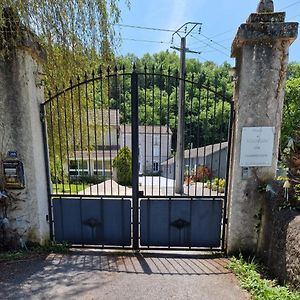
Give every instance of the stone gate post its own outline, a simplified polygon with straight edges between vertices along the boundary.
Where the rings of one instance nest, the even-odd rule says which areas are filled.
[[[44,101],[44,93],[41,81],[41,75],[42,71],[41,64],[46,58],[45,52],[36,40],[35,36],[31,32],[26,29],[18,30],[20,23],[17,17],[8,9],[4,13],[6,17],[6,25],[2,32],[5,31],[5,36],[2,35],[0,39],[1,50],[3,50],[3,45],[8,46],[7,51],[2,52],[0,60],[0,151],[4,160],[8,151],[17,151],[18,159],[24,164],[25,178],[25,189],[19,190],[12,190],[14,194],[20,193],[13,202],[11,208],[8,212],[9,227],[19,233],[20,238],[34,242],[42,243],[49,238],[49,225],[47,221],[48,210],[47,191],[47,184],[41,123],[40,118],[40,103]],[[4,38],[7,40],[4,44]]]
[[[273,1],[260,1],[256,14],[252,13],[246,22],[240,26],[232,46],[232,57],[236,58],[234,103],[235,111],[235,118],[232,135],[233,141],[229,182],[229,222],[227,236],[227,253],[237,253],[241,251],[253,253],[257,250],[258,235],[257,228],[259,224],[263,196],[259,191],[260,183],[275,179],[278,159],[280,133],[285,84],[288,60],[288,51],[291,44],[297,37],[298,23],[285,23],[285,12],[274,13]],[[242,142],[243,135],[243,147]]]

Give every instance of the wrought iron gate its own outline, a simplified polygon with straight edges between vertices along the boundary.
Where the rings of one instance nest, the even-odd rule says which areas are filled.
[[[144,68],[142,72],[135,68],[127,73],[126,68],[102,71],[71,81],[69,87],[60,92],[56,90],[55,95],[49,94],[48,100],[41,105],[41,116],[44,128],[45,148],[48,157],[49,193],[49,220],[52,239],[59,242],[65,241],[80,246],[94,246],[106,248],[139,249],[157,249],[224,250],[225,240],[227,186],[230,139],[232,104],[226,95],[226,91],[217,80],[212,85],[203,78],[180,78],[176,72]],[[184,81],[186,89],[185,112],[184,161],[185,169],[181,172],[184,179],[184,194],[178,195],[175,190],[176,149],[178,116],[177,111],[178,86],[180,79]]]

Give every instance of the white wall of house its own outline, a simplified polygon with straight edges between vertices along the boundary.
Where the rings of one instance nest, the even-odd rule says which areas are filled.
[[[152,133],[139,133],[139,156],[140,170],[140,174],[155,173],[159,173],[161,170],[161,164],[170,158],[171,152],[171,134],[164,134],[154,133],[152,136]],[[131,133],[123,133],[123,131],[120,135],[120,144],[121,148],[127,145],[132,151],[131,138]]]
[[[212,177],[226,178],[227,162],[227,148],[225,148],[220,151],[217,148],[214,153],[208,155],[204,158],[203,156],[197,158],[195,157],[188,157],[184,159],[185,173],[187,172],[192,175],[197,166],[206,165],[212,172]],[[162,165],[162,176],[171,179],[175,179],[175,166],[173,160],[167,165],[165,164]]]

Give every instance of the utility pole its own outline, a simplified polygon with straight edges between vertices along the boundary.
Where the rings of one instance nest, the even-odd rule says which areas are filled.
[[[175,163],[175,193],[182,195],[184,192],[184,186],[183,188],[184,180],[184,155],[185,147],[184,143],[185,119],[185,87],[186,65],[186,53],[190,53],[201,54],[198,52],[189,50],[186,46],[186,39],[189,34],[193,32],[196,27],[199,27],[199,34],[201,30],[201,23],[188,22],[179,28],[172,36],[172,43],[176,33],[180,38],[181,44],[180,48],[174,47],[170,47],[180,52],[180,72],[178,100],[178,118],[177,139]],[[188,30],[188,26],[192,27]],[[184,28],[184,31],[181,30]]]

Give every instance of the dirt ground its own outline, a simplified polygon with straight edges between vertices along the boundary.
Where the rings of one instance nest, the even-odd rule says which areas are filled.
[[[45,256],[39,256],[19,261],[0,263],[0,299],[103,299],[107,300],[114,299],[178,299],[237,300],[250,299],[249,295],[240,288],[235,277],[225,266],[228,262],[226,258],[189,254],[172,254],[168,253],[162,254],[140,254],[113,252],[105,252],[87,250],[83,251],[73,251],[68,254],[52,254]]]

